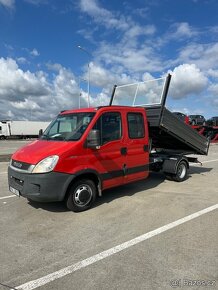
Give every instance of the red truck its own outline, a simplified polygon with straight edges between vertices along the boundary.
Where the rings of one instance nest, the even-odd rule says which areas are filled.
[[[124,88],[115,86],[109,106],[62,111],[36,141],[23,147],[13,154],[8,170],[8,181],[10,191],[19,196],[23,196],[30,200],[42,202],[59,201],[64,201],[69,209],[76,212],[87,210],[91,207],[97,196],[101,196],[103,190],[147,178],[151,170],[157,171],[162,170],[167,176],[176,181],[182,181],[186,179],[189,162],[197,162],[197,158],[187,157],[188,154],[208,154],[209,141],[181,121],[164,107],[171,77],[169,74],[165,81],[159,102],[155,101],[152,105],[138,106],[113,105],[119,100],[123,101],[122,94],[118,91]]]

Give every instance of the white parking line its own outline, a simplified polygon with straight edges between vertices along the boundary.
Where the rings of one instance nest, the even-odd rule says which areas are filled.
[[[205,214],[218,209],[218,203],[212,206],[204,209],[197,212],[175,221],[159,228],[142,235],[109,249],[77,263],[64,268],[60,270],[47,275],[38,279],[30,281],[15,288],[16,289],[26,290],[30,290],[35,289],[53,281],[63,277],[76,271],[86,267],[115,254],[146,240],[171,229],[187,222]]]
[[[218,159],[213,159],[215,160],[210,160],[201,162],[202,164],[211,162],[215,162],[218,161]]]
[[[0,172],[0,175],[7,174],[7,172]]]
[[[0,197],[0,201],[2,199],[12,198],[10,197],[16,197],[16,195],[12,195],[8,196]]]

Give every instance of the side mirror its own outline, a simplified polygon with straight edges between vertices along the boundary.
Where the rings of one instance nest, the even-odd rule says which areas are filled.
[[[43,134],[43,129],[40,129],[39,132],[39,136],[40,138]]]
[[[87,141],[86,146],[88,148],[96,149],[99,145],[100,147],[100,131],[98,130],[91,130],[88,135],[87,137]]]

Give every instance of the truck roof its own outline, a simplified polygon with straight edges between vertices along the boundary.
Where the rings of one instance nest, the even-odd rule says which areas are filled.
[[[101,109],[110,111],[113,110],[127,110],[127,109],[132,111],[137,110],[145,110],[141,107],[137,107],[125,106],[119,106],[113,105],[111,106],[103,106],[97,107],[85,108],[77,109],[67,110],[60,112],[61,115],[70,114],[72,113],[95,112]]]

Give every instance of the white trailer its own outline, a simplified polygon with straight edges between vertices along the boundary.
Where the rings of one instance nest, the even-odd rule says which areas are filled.
[[[0,121],[0,139],[4,139],[12,137],[23,138],[25,138],[38,137],[40,128],[44,131],[46,129],[50,122],[32,121]]]

